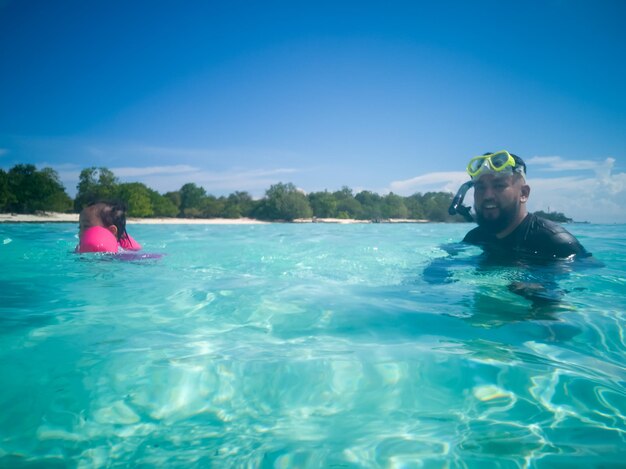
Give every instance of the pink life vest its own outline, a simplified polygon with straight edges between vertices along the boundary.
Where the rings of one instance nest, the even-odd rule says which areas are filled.
[[[98,252],[118,253],[118,249],[138,251],[143,247],[128,234],[128,239],[123,238],[119,243],[117,239],[107,228],[100,226],[94,226],[84,231],[82,236],[76,249],[77,253]]]

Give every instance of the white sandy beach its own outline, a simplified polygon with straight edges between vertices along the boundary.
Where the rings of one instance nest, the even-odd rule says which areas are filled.
[[[0,213],[0,223],[43,223],[50,222],[54,223],[71,222],[78,223],[78,214],[73,214],[55,213],[51,212],[49,213],[34,215],[15,214],[9,213]]]
[[[263,221],[247,218],[231,219],[221,218],[213,218],[209,219],[197,218],[128,218],[127,223],[130,224],[205,224],[224,225],[229,224],[236,225],[259,224],[265,224],[270,222]],[[31,215],[4,213],[0,213],[0,223],[78,223],[78,214],[51,213]],[[298,219],[293,221],[296,223],[335,223],[342,224],[365,223],[373,223],[368,220],[340,219],[330,218],[318,218],[316,219]],[[383,221],[386,223],[423,223],[428,220],[391,219]]]

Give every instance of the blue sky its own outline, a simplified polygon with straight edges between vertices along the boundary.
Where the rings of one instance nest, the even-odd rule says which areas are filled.
[[[273,182],[292,182],[305,191],[336,190],[343,186],[404,195],[431,190],[454,190],[467,179],[463,169],[471,156],[505,148],[527,160],[531,188],[530,209],[559,210],[576,219],[600,222],[626,221],[626,2],[559,0],[515,2],[490,1],[394,2],[238,2],[158,2],[0,1],[0,167],[7,169],[19,162],[54,167],[73,196],[80,169],[91,166],[107,166],[123,181],[140,181],[161,192],[179,189],[185,182],[195,182],[216,196],[243,189],[259,197]]]

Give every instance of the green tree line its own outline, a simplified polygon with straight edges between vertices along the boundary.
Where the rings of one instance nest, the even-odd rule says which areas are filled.
[[[35,166],[30,164],[17,164],[7,172],[0,168],[0,211],[16,213],[34,213],[38,211],[52,211],[65,213],[71,211],[73,207],[73,202],[66,192],[64,187],[60,181],[58,174],[52,168],[45,168],[38,171]]]
[[[546,212],[541,210],[534,212],[537,216],[553,221],[561,223],[568,223],[574,221],[565,215],[561,212]]]
[[[0,169],[0,212],[33,213],[38,211],[77,212],[90,203],[97,200],[118,199],[126,203],[130,217],[236,218],[247,217],[270,221],[277,220],[291,221],[301,218],[330,218],[372,220],[377,221],[389,219],[425,219],[433,221],[462,221],[461,217],[451,217],[447,211],[453,195],[445,192],[416,193],[406,198],[392,193],[381,195],[368,191],[354,192],[348,186],[333,192],[325,191],[306,194],[298,189],[291,183],[280,183],[272,185],[260,200],[254,200],[249,193],[237,191],[227,196],[217,197],[207,193],[204,188],[193,183],[184,184],[179,190],[162,194],[139,182],[121,183],[111,170],[104,167],[90,167],[81,171],[74,201],[69,197],[56,172],[49,167],[38,171],[34,165],[19,164],[6,172]]]

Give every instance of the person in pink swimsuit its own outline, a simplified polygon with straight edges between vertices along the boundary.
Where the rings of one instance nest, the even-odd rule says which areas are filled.
[[[120,202],[103,202],[91,203],[81,211],[79,218],[79,244],[76,248],[76,252],[82,253],[87,252],[108,252],[117,253],[119,249],[137,251],[141,249],[141,245],[134,240],[126,231],[126,206]]]

